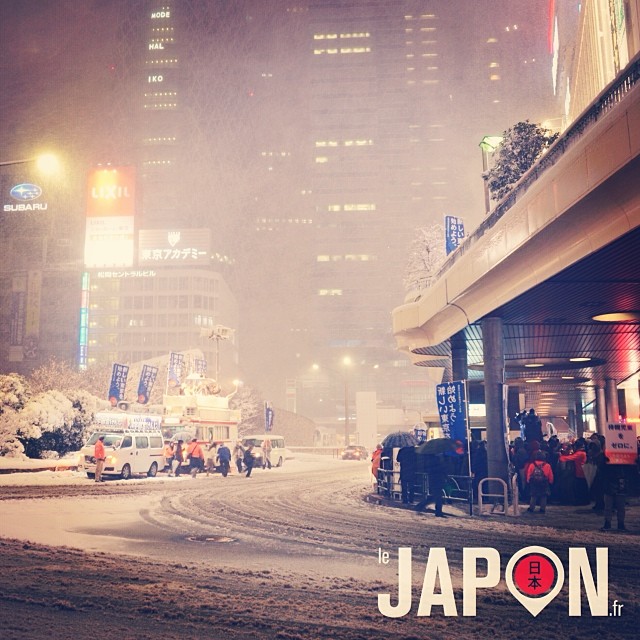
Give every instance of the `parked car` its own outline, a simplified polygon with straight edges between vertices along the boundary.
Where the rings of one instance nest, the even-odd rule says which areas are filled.
[[[365,447],[360,445],[348,445],[342,452],[340,457],[344,460],[364,460],[369,458],[369,455]]]

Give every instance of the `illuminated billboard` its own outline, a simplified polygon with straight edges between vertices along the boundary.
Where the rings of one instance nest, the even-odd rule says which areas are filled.
[[[86,268],[131,267],[134,263],[134,227],[135,203],[135,167],[109,167],[92,169],[88,174],[87,189],[85,247],[85,257],[84,264]]]
[[[86,212],[88,217],[123,216],[135,216],[135,167],[110,167],[108,168],[99,168],[91,170],[88,177],[87,202]]]
[[[173,229],[171,230],[140,230],[139,239],[138,262],[139,266],[169,266],[192,265],[196,264],[201,265],[209,264],[210,258],[210,229]]]

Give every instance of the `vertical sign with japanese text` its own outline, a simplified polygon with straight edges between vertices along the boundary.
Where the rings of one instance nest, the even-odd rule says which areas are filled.
[[[158,372],[158,367],[145,364],[142,369],[138,387],[138,402],[141,404],[147,404]]]
[[[128,365],[114,363],[112,371],[112,375],[109,389],[108,398],[112,406],[116,406],[118,402],[124,399],[127,379],[129,369]]]
[[[458,439],[464,441],[467,436],[467,418],[465,384],[464,381],[455,381],[436,385],[436,396],[441,426],[445,436],[454,440]]]
[[[445,228],[446,250],[446,254],[448,255],[456,249],[464,238],[464,224],[462,218],[451,216],[445,216]]]

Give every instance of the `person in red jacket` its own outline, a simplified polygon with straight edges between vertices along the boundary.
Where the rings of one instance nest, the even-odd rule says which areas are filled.
[[[105,482],[102,478],[102,473],[104,468],[106,456],[104,444],[105,435],[100,435],[94,446],[94,458],[96,459],[95,482]]]
[[[574,444],[574,449],[573,453],[566,455],[562,455],[558,458],[560,463],[570,461],[574,463],[574,493],[575,497],[574,504],[580,506],[590,504],[588,485],[583,470],[583,466],[587,461],[587,455],[585,449],[584,439],[579,439]]]
[[[536,504],[539,504],[539,513],[545,513],[546,509],[547,499],[550,492],[550,488],[554,481],[553,472],[550,465],[546,462],[544,452],[538,451],[535,455],[534,461],[527,467],[526,476],[527,483],[530,491],[530,502],[528,512],[534,513]]]

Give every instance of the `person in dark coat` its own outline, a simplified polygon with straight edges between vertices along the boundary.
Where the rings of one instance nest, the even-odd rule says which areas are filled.
[[[400,479],[403,504],[412,504],[414,500],[415,477],[417,458],[414,446],[407,446],[400,449],[397,455],[397,460],[400,465]]]
[[[606,531],[610,530],[613,513],[615,510],[617,519],[617,529],[620,531],[626,531],[625,523],[626,501],[628,489],[629,475],[632,468],[632,465],[610,464],[605,456],[605,463],[603,467],[604,501],[604,524],[601,530]]]
[[[539,443],[543,441],[542,424],[540,419],[532,407],[524,419],[524,427],[525,439],[528,443],[534,440]]]
[[[446,517],[442,512],[444,493],[444,489],[448,473],[448,467],[444,452],[436,455],[430,454],[425,455],[424,465],[428,476],[428,495],[416,505],[416,511],[424,511],[427,505],[434,501],[435,504],[435,516],[443,518]]]
[[[243,458],[243,461],[246,468],[246,476],[244,477],[250,478],[251,474],[254,464],[254,459],[253,452],[254,444],[249,444],[245,450]]]

